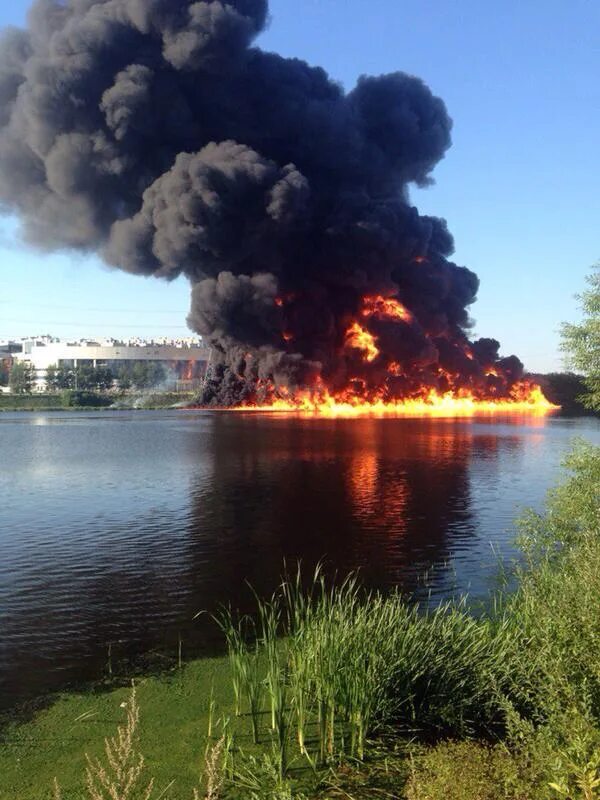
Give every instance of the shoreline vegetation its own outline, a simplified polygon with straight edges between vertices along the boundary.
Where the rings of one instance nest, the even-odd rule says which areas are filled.
[[[115,410],[157,410],[175,408],[195,407],[196,396],[195,392],[183,392],[152,390],[137,392],[113,392],[79,391],[70,389],[59,392],[16,394],[0,394],[0,411],[76,411]],[[583,376],[572,373],[553,373],[549,374],[533,374],[526,376],[539,383],[548,401],[561,407],[563,414],[574,415],[592,415],[596,412],[586,407],[581,401],[585,391],[585,384]]]
[[[120,410],[155,410],[184,407],[192,403],[195,395],[190,392],[154,391],[126,394],[110,394],[68,390],[61,393],[13,394],[0,394],[0,412],[31,411],[77,411]]]
[[[473,613],[466,600],[446,603],[433,611],[421,612],[398,597],[364,592],[355,576],[332,588],[318,570],[310,581],[292,573],[269,600],[256,599],[257,613],[250,619],[226,610],[218,617],[229,655],[176,664],[168,675],[138,677],[132,689],[130,681],[64,694],[29,720],[8,722],[0,740],[0,798],[9,800],[170,798],[174,800],[312,800],[316,798],[405,798],[409,800],[549,800],[556,797],[589,800],[600,796],[600,449],[580,443],[566,462],[571,477],[549,493],[544,514],[527,513],[520,523],[521,566],[515,566],[511,592],[501,589],[485,612]]]

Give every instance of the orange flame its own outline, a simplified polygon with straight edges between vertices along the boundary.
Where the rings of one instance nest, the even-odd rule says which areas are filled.
[[[361,311],[362,316],[367,317],[375,316],[382,319],[400,319],[408,322],[412,320],[412,315],[400,302],[393,298],[388,298],[381,296],[368,296],[363,299],[363,307]]]
[[[523,381],[514,385],[509,398],[495,399],[480,399],[466,391],[440,393],[430,389],[421,397],[393,400],[378,398],[367,400],[349,392],[334,396],[324,386],[315,391],[299,391],[291,394],[281,389],[279,397],[264,405],[249,405],[232,409],[240,411],[275,412],[291,412],[330,417],[386,416],[413,417],[425,416],[442,417],[470,417],[479,414],[530,414],[540,416],[545,415],[558,408],[547,400],[538,385]]]
[[[379,355],[379,351],[375,343],[375,337],[362,327],[355,321],[346,332],[346,344],[347,346],[364,352],[366,361],[371,362]]]
[[[486,396],[482,396],[482,389],[474,390],[461,386],[457,376],[437,367],[437,389],[425,386],[412,390],[412,396],[402,399],[392,399],[390,390],[395,381],[386,382],[379,388],[369,390],[366,382],[360,377],[349,378],[348,388],[333,392],[321,381],[309,389],[292,391],[285,388],[276,388],[267,381],[258,381],[259,397],[262,391],[267,402],[244,405],[231,410],[278,412],[291,412],[332,417],[381,416],[385,415],[402,416],[470,417],[477,414],[516,413],[542,416],[557,408],[546,399],[538,385],[526,380],[513,384],[503,396],[498,396],[498,389],[489,389]],[[412,314],[398,299],[381,295],[363,296],[359,314],[368,326],[368,320],[401,322],[412,325],[415,319]],[[364,362],[373,362],[380,354],[377,336],[355,319],[345,332],[344,347],[360,352]],[[402,364],[394,361],[387,365],[387,375],[397,379],[407,374]],[[464,342],[463,347],[466,358],[475,360],[469,345]],[[496,367],[489,366],[486,373],[487,377],[500,376]],[[281,335],[287,343],[294,338],[293,334],[285,329]],[[276,297],[274,303],[281,307],[288,298]],[[418,256],[415,261],[427,261],[425,257]]]

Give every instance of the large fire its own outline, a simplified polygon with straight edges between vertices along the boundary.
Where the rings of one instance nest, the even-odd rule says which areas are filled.
[[[469,386],[464,374],[437,367],[434,372],[438,388],[432,388],[431,384],[411,386],[404,396],[397,397],[398,381],[409,381],[412,365],[403,366],[401,362],[387,358],[380,345],[377,324],[382,323],[411,326],[416,323],[412,314],[396,297],[364,296],[357,319],[351,321],[345,331],[343,347],[351,363],[357,361],[356,375],[351,373],[344,388],[330,389],[320,377],[311,387],[291,390],[283,386],[275,387],[270,381],[259,381],[258,399],[236,406],[234,410],[273,412],[293,412],[334,417],[371,415],[455,417],[494,413],[511,413],[544,415],[557,408],[547,400],[538,384],[525,379],[509,381],[492,362],[485,367],[484,382]],[[380,384],[374,388],[360,374],[360,363],[366,366],[382,361]],[[462,346],[465,358],[472,362],[475,358],[466,337]],[[289,343],[293,342],[293,335],[286,330],[282,338]],[[279,296],[274,303],[281,308],[286,304]]]
[[[332,396],[325,387],[288,394],[282,389],[269,403],[238,406],[234,410],[265,412],[298,412],[332,417],[341,416],[420,416],[461,417],[492,413],[512,413],[544,415],[557,408],[546,399],[538,385],[527,381],[522,381],[515,385],[513,394],[509,398],[497,399],[487,399],[477,398],[467,392],[454,394],[450,392],[442,394],[430,389],[422,397],[408,398],[400,400],[387,400],[383,397],[367,400],[351,393]]]

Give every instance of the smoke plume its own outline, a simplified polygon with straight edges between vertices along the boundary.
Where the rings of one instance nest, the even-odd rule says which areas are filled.
[[[442,101],[419,79],[402,73],[363,78],[347,93],[321,69],[252,46],[268,20],[268,0],[39,0],[30,9],[27,30],[5,30],[0,48],[0,202],[21,218],[25,238],[37,247],[96,251],[111,265],[136,274],[172,280],[183,273],[193,286],[189,324],[213,346],[214,362],[203,400],[226,404],[260,400],[269,394],[324,384],[333,393],[352,388],[366,397],[383,392],[391,398],[416,396],[426,387],[444,390],[467,387],[478,396],[505,396],[523,372],[517,358],[499,359],[496,340],[468,341],[469,307],[477,297],[478,277],[452,261],[453,241],[443,220],[421,215],[409,203],[408,186],[429,184],[431,171],[450,145],[451,121]]]

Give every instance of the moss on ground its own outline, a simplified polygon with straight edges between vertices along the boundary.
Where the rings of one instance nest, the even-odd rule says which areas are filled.
[[[84,796],[82,789],[85,766],[85,753],[101,756],[105,737],[112,736],[123,719],[122,705],[128,697],[129,687],[90,690],[86,692],[62,695],[51,706],[35,715],[31,721],[10,723],[3,732],[0,744],[0,800],[45,800],[53,797],[53,783],[55,776],[61,784],[63,800],[78,800]],[[159,791],[175,779],[169,798],[191,800],[193,787],[198,785],[206,742],[211,692],[216,706],[216,716],[232,714],[232,696],[228,661],[223,657],[191,662],[169,676],[148,677],[135,680],[141,713],[140,732],[140,750],[145,757],[149,775],[153,775]],[[245,725],[242,719],[242,725],[236,724],[243,742]]]

